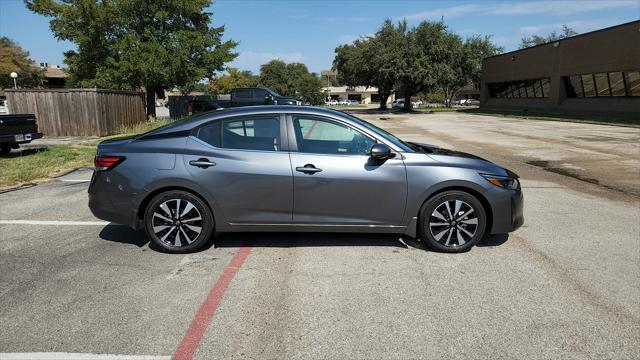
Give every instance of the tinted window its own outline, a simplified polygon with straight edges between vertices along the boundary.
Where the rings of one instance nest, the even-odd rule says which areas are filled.
[[[635,71],[637,72],[625,72],[627,91],[627,96],[640,96],[640,72]]]
[[[546,98],[547,97],[549,97],[550,91],[550,79],[548,78],[543,78],[542,80],[541,78],[542,92],[542,96]]]
[[[279,118],[273,117],[264,117],[260,118],[250,118],[224,121],[222,132],[222,147],[226,148],[237,149],[272,151],[277,151],[281,149],[280,130],[280,123]]]
[[[266,90],[260,89],[254,89],[254,98],[262,100],[268,95],[268,92]]]
[[[356,130],[340,123],[326,119],[296,117],[294,120],[294,127],[299,152],[324,154],[343,155],[367,155],[375,141]]]
[[[541,82],[540,80],[534,80],[534,89],[535,95],[538,99],[539,98],[545,97],[543,95],[542,89]]]
[[[197,137],[201,140],[215,147],[220,147],[221,141],[221,123],[218,121],[211,123],[200,128],[198,131]]]
[[[592,97],[596,96],[595,86],[593,76],[592,74],[589,74],[585,75],[581,75],[584,92],[584,96],[587,97]]]
[[[610,96],[608,79],[606,73],[599,73],[594,75],[595,79],[596,86],[597,92],[597,96]]]
[[[611,72],[613,73],[609,73],[609,77],[611,88],[612,97],[613,96],[625,96],[625,88],[624,83],[623,76],[621,72]]]
[[[252,90],[250,89],[236,89],[234,93],[236,98],[252,98]]]

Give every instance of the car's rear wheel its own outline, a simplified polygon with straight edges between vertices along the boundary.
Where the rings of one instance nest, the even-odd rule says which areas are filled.
[[[188,192],[175,190],[162,193],[152,199],[146,209],[144,217],[145,227],[145,232],[148,238],[168,252],[179,253],[193,252],[203,247],[210,239],[215,227],[213,215],[207,205],[198,197]]]
[[[423,205],[420,214],[420,232],[421,238],[430,249],[443,252],[463,252],[468,250],[472,247],[483,237],[486,226],[486,214],[482,205],[477,198],[470,194],[462,191],[446,191],[431,198]]]

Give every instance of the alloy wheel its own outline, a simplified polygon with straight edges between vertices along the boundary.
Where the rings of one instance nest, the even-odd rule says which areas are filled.
[[[152,220],[152,225],[153,231],[160,241],[172,247],[181,247],[189,245],[198,238],[203,228],[203,219],[201,214],[197,207],[189,201],[184,199],[170,199],[163,202],[154,209]]]
[[[435,208],[430,217],[428,225],[430,233],[437,242],[447,247],[459,247],[470,241],[476,234],[478,227],[478,218],[475,209],[465,201],[454,199],[456,200],[446,200],[441,203]]]

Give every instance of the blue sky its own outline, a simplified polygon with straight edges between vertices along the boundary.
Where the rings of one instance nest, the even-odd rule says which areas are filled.
[[[226,25],[225,37],[241,42],[236,51],[241,55],[230,65],[257,73],[260,65],[276,57],[289,62],[303,62],[314,72],[330,68],[336,46],[353,41],[359,36],[374,33],[386,18],[397,20],[405,18],[413,25],[423,20],[438,20],[442,17],[452,30],[464,37],[475,34],[492,35],[495,42],[507,51],[516,49],[522,37],[533,34],[545,34],[553,30],[559,30],[564,23],[581,33],[640,19],[640,0],[560,1],[395,1],[388,0],[348,1],[283,1],[217,0],[210,9],[213,13],[214,26]],[[48,19],[31,13],[25,7],[22,0],[0,0],[0,35],[13,39],[30,52],[32,60],[63,65],[63,51],[73,48],[72,43],[56,41],[49,29]]]

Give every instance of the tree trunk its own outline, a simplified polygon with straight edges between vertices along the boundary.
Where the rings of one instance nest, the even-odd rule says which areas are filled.
[[[387,110],[387,103],[388,99],[390,96],[390,91],[379,91],[380,97],[380,104],[379,109],[382,110]]]
[[[413,94],[411,91],[407,90],[404,95],[404,102],[403,111],[408,112],[410,112],[412,109],[411,97]]]
[[[155,99],[156,93],[156,87],[151,85],[145,86],[146,90],[146,105],[147,119],[154,118],[156,117]]]

